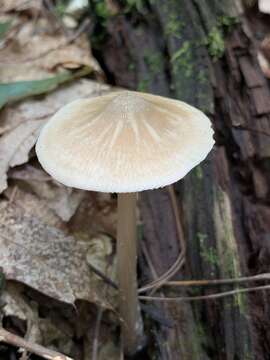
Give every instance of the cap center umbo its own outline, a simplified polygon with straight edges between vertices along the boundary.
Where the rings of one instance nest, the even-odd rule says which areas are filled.
[[[140,96],[135,94],[128,91],[124,91],[124,92],[115,97],[108,106],[106,110],[110,112],[111,115],[117,115],[116,119],[119,120],[119,115],[124,120],[128,122],[134,119],[134,115],[147,112],[150,108],[150,104],[146,101]]]

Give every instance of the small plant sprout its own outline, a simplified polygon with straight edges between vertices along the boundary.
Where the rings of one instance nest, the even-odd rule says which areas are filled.
[[[119,309],[123,342],[125,354],[131,355],[137,352],[143,344],[143,325],[138,298],[136,269],[137,265],[136,206],[137,192],[166,186],[182,178],[206,157],[214,143],[210,120],[199,110],[183,102],[149,94],[130,91],[122,91],[95,98],[77,100],[61,108],[42,129],[36,147],[37,156],[44,169],[54,178],[67,186],[94,191],[118,193],[117,259],[118,266]]]

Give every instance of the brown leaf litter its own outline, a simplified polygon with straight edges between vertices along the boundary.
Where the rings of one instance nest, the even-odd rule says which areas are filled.
[[[0,257],[0,262],[7,280],[15,280],[23,283],[51,297],[70,304],[74,304],[77,299],[89,301],[106,308],[113,309],[114,298],[115,294],[91,271],[87,263],[87,254],[90,249],[92,258],[95,254],[96,248],[98,260],[105,262],[109,251],[112,251],[112,247],[97,245],[97,238],[94,245],[88,241],[77,239],[54,227],[43,223],[41,219],[27,213],[13,204],[3,201],[0,204],[0,246],[1,250]],[[100,239],[99,241],[104,244],[104,240]],[[109,273],[113,273],[112,269]]]
[[[100,84],[91,80],[83,79],[60,88],[40,99],[30,99],[12,106],[7,106],[2,112],[0,116],[0,131],[3,135],[0,139],[0,194],[7,186],[7,172],[9,167],[13,167],[27,162],[29,158],[29,152],[36,142],[40,129],[53,114],[65,104],[79,98],[86,97],[94,97],[109,91],[109,86]]]

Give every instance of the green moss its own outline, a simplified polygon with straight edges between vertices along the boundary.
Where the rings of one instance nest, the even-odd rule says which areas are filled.
[[[192,333],[192,342],[193,346],[192,351],[192,359],[201,359],[202,352],[202,348],[208,343],[207,334],[202,323],[200,321],[196,321],[195,324],[196,324]]]
[[[128,66],[128,70],[131,71],[135,70],[136,67],[134,63],[130,63]]]
[[[200,287],[191,287],[188,292],[190,296],[200,296],[202,292]]]
[[[207,73],[205,70],[200,69],[197,76],[198,82],[201,84],[206,84],[208,82]]]
[[[197,234],[197,238],[199,239],[200,244],[204,245],[205,241],[208,237],[207,234],[202,233],[198,232]]]
[[[236,17],[228,16],[223,15],[225,16],[220,16],[218,19],[218,23],[219,25],[224,27],[225,28],[224,30],[230,31],[235,25],[239,24],[240,20]]]
[[[165,35],[168,36],[173,36],[177,38],[181,38],[181,32],[184,26],[185,25],[181,22],[176,14],[170,14],[169,18],[166,23],[165,26]]]
[[[144,59],[146,64],[148,65],[150,73],[155,76],[155,75],[159,74],[162,67],[162,58],[160,53],[156,53],[149,51],[147,51],[144,55]]]
[[[176,51],[173,55],[171,59],[171,62],[174,62],[178,60],[184,56],[186,58],[187,56],[190,52],[190,43],[189,41],[185,41],[180,49]]]
[[[231,31],[234,26],[239,23],[239,19],[235,17],[227,16],[220,16],[217,21],[216,25],[212,28],[204,42],[205,44],[208,48],[209,53],[214,59],[218,59],[222,57],[224,53],[225,49],[225,45],[224,38],[227,33]]]
[[[172,68],[173,66],[173,71],[176,75],[179,72],[183,73],[183,74],[186,78],[190,78],[191,77],[193,73],[192,54],[192,47],[190,42],[189,41],[185,41],[180,49],[175,52],[171,58]]]
[[[254,358],[254,353],[245,353],[244,356],[245,356],[243,360],[253,360]],[[249,347],[248,343],[247,346],[246,344],[247,348]]]
[[[98,17],[99,17],[103,19],[107,19],[112,15],[109,9],[105,0],[100,0],[95,3],[95,11]]]
[[[237,254],[235,254],[233,250],[228,247],[228,244],[224,244],[225,249],[224,247],[223,260],[224,264],[223,266],[224,276],[228,278],[234,278],[240,276],[239,263],[238,264],[239,260],[237,258]]]
[[[207,243],[206,245],[207,234],[199,233],[197,233],[197,236],[199,240],[200,246],[200,254],[202,259],[206,262],[213,267],[215,267],[219,265],[219,257],[217,251],[214,247],[210,246],[209,247]]]
[[[141,224],[138,224],[137,227],[137,238],[139,243],[143,240],[144,230],[144,226],[141,222]]]
[[[219,258],[216,249],[213,247],[209,247],[206,249],[205,247],[201,252],[201,254],[202,258],[212,266],[214,266],[212,267],[218,266],[219,262]]]
[[[206,333],[203,325],[199,322],[198,321],[196,328],[196,330],[198,338],[204,340],[206,337]]]
[[[12,21],[7,21],[5,22],[0,22],[0,40],[1,40],[5,37],[6,33],[10,30],[12,23]]]
[[[144,0],[126,0],[126,4],[125,11],[127,13],[135,10],[136,11],[140,13],[143,13],[144,7]]]
[[[144,79],[140,81],[137,87],[137,90],[141,92],[147,92],[149,90],[150,80],[151,79]]]
[[[219,187],[215,191],[216,197],[216,202],[217,206],[215,211],[217,220],[221,226],[219,231],[220,237],[217,239],[222,263],[220,268],[222,277],[229,278],[236,278],[241,276],[240,263],[237,247],[236,240],[234,234],[233,224],[230,201],[227,194]],[[247,307],[246,294],[238,293],[233,296],[233,301],[227,302],[231,307],[235,307],[241,315],[246,316],[247,312]]]
[[[148,69],[146,78],[141,80],[138,85],[137,88],[138,91],[145,92],[149,91],[150,84],[154,81],[156,76],[160,74],[161,70],[163,67],[163,61],[162,56],[160,53],[149,50],[145,50],[143,57],[146,65]]]
[[[55,9],[57,16],[62,17],[64,14],[66,10],[67,4],[63,1],[58,1],[57,3],[56,1]]]
[[[214,26],[208,35],[206,42],[210,56],[211,56],[215,59],[220,59],[223,55],[225,50],[225,46],[223,34],[222,30],[217,26]]]
[[[203,172],[201,166],[198,166],[194,169],[195,173],[195,174],[198,180],[202,180],[203,178]]]
[[[241,315],[246,316],[248,310],[247,303],[247,299],[246,294],[240,293],[235,296],[235,307],[236,305],[239,309]]]

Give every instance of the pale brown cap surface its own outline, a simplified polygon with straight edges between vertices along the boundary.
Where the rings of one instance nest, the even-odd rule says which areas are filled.
[[[270,14],[270,0],[259,0],[259,4],[258,4],[260,12],[268,14]]]
[[[213,134],[210,121],[201,111],[182,102],[150,94],[128,91],[122,91],[95,98],[77,100],[65,106],[55,114],[42,130],[36,145],[37,156],[44,169],[54,178],[65,185],[82,189],[106,192],[133,192],[161,187],[173,183],[186,175],[190,170],[204,159],[214,145]]]

